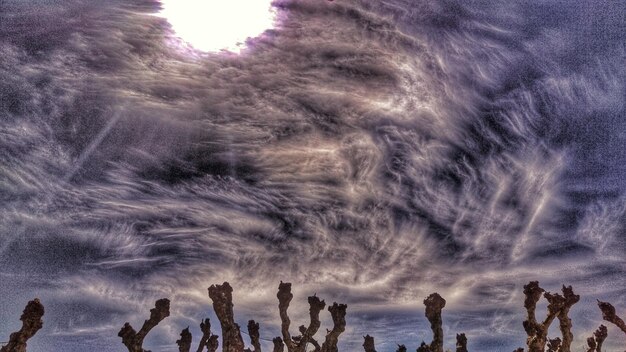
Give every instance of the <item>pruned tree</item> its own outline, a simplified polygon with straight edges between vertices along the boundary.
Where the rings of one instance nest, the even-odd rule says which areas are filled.
[[[587,352],[602,352],[602,346],[604,341],[608,335],[607,326],[601,325],[596,330],[591,337],[587,338],[587,342],[588,348]]]
[[[321,325],[319,318],[320,311],[325,307],[325,302],[314,295],[308,297],[310,322],[309,327],[300,326],[299,330],[302,335],[292,337],[289,331],[291,322],[287,312],[293,296],[291,292],[291,283],[284,283],[280,281],[279,288],[277,295],[279,302],[279,313],[281,321],[281,330],[283,343],[287,348],[287,352],[305,352],[307,344],[311,343],[317,352],[321,350],[319,343],[314,338]]]
[[[417,349],[416,352],[431,352],[430,346],[423,341],[422,341],[420,345]]]
[[[559,319],[562,336],[562,340],[559,349],[560,352],[570,352],[570,348],[573,337],[571,330],[571,321],[568,316],[570,308],[579,301],[579,296],[574,294],[572,288],[563,286],[562,290],[563,296],[559,294],[551,294],[540,287],[537,281],[533,281],[524,286],[525,301],[524,305],[527,311],[527,319],[522,323],[527,334],[527,345],[530,352],[543,352],[548,341],[547,333],[550,326],[556,317]],[[540,323],[536,320],[535,312],[536,305],[542,295],[548,302],[548,310],[546,318]]]
[[[580,300],[580,296],[575,294],[574,293],[572,287],[563,285],[562,290],[563,296],[555,295],[558,300],[562,299],[562,306],[557,316],[562,337],[562,339],[558,348],[558,352],[570,352],[573,339],[573,333],[571,332],[572,326],[571,320],[568,315],[571,307]]]
[[[179,347],[179,352],[189,352],[191,348],[192,339],[192,335],[189,330],[189,327],[188,327],[182,331],[180,335],[180,339],[176,341],[176,342]]]
[[[203,352],[205,347],[206,347],[209,352],[213,352],[216,351],[219,345],[218,340],[219,337],[216,335],[212,335],[211,328],[210,319],[206,318],[203,322],[200,323],[200,329],[203,334],[200,340],[199,345],[196,352]]]
[[[429,347],[429,352],[443,352],[443,333],[441,313],[443,308],[445,307],[446,301],[437,293],[433,293],[426,298],[423,303],[424,303],[426,307],[425,314],[431,325],[431,329],[433,332],[433,339]]]
[[[143,342],[148,333],[163,320],[170,315],[170,300],[163,298],[165,299],[160,299],[155,302],[155,307],[150,310],[150,318],[144,321],[142,328],[137,333],[127,321],[117,335],[122,338],[122,342],[127,348],[129,352],[150,352],[143,349]]]
[[[284,345],[283,341],[280,337],[276,337],[272,340],[273,344],[273,352],[284,352]]]
[[[626,323],[616,314],[616,310],[614,306],[607,302],[603,302],[598,300],[598,305],[601,311],[604,320],[612,323],[617,326],[620,330],[626,334]]]
[[[242,352],[244,349],[244,345],[239,325],[235,323],[234,316],[232,298],[233,289],[228,282],[225,282],[221,285],[213,285],[208,288],[209,296],[213,302],[213,308],[220,322],[222,330],[222,352]]]
[[[11,334],[8,343],[0,349],[0,352],[26,352],[27,342],[33,336],[42,328],[43,324],[42,318],[44,314],[44,308],[39,299],[35,298],[34,300],[28,302],[20,318],[22,322],[22,326],[20,330]]]
[[[321,349],[322,352],[338,352],[338,348],[337,346],[340,335],[345,331],[346,323],[345,317],[346,315],[347,305],[334,302],[328,309],[331,314],[333,322],[333,329],[328,331]]]
[[[250,337],[251,341],[251,343],[254,349],[253,351],[256,352],[261,352],[260,336],[259,327],[259,323],[257,323],[253,320],[249,320],[247,327],[248,329],[248,333]]]
[[[364,341],[363,345],[365,352],[376,352],[375,348],[375,344],[374,337],[370,336],[371,335],[367,335],[365,336],[364,337]]]
[[[464,333],[462,333],[456,335],[456,352],[468,352],[467,347],[467,339]]]

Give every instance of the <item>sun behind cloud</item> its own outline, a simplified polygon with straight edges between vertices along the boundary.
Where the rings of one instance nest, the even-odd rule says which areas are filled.
[[[271,6],[272,0],[162,0],[162,11],[158,14],[167,19],[177,36],[199,51],[210,52],[217,52],[225,50],[237,53],[244,49],[246,39],[256,37],[274,26],[276,19],[276,10]]]

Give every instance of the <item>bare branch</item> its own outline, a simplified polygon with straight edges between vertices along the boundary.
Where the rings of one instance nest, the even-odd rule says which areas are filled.
[[[250,320],[247,326],[249,335],[251,339],[251,344],[252,344],[254,348],[254,352],[261,352],[260,338],[259,329],[259,324],[254,321],[255,320]]]
[[[456,335],[456,342],[457,340],[456,347],[456,352],[468,352],[467,347],[467,339],[464,333],[462,333]]]
[[[417,348],[416,352],[431,352],[430,346],[423,341],[422,342],[418,348]]]
[[[20,318],[22,322],[22,326],[20,330],[11,334],[8,343],[0,349],[0,352],[26,352],[27,341],[37,333],[37,331],[41,329],[43,325],[42,317],[44,314],[44,308],[39,299],[35,298],[34,300],[28,302]]]
[[[559,352],[571,352],[571,345],[574,337],[571,331],[572,325],[571,319],[568,316],[570,308],[579,301],[580,297],[579,295],[574,294],[573,290],[571,286],[563,286],[562,289],[564,300],[563,306],[558,314],[559,324],[560,330],[563,338],[560,345]]]
[[[592,337],[587,338],[587,343],[589,348],[586,352],[601,352],[602,346],[604,341],[608,335],[607,327],[601,324],[598,329],[594,333]]]
[[[207,348],[208,352],[216,352],[219,346],[219,337],[216,335],[211,335],[209,339],[207,344]]]
[[[289,352],[293,352],[295,349],[295,344],[292,339],[289,331],[290,323],[290,319],[287,313],[288,308],[290,303],[293,298],[293,294],[291,292],[291,283],[284,283],[281,281],[279,285],[279,290],[277,294],[277,297],[279,301],[279,313],[281,320],[281,328],[282,338]]]
[[[626,323],[616,314],[616,310],[611,304],[607,302],[603,302],[598,300],[598,305],[602,313],[604,320],[612,323],[622,330],[626,335]]]
[[[122,338],[123,344],[128,348],[129,352],[146,352],[142,347],[144,339],[148,333],[170,314],[170,301],[166,298],[155,301],[155,307],[150,310],[150,318],[144,321],[143,327],[137,333],[127,321],[117,335]]]
[[[279,337],[275,337],[272,341],[274,346],[273,348],[273,352],[284,352],[284,344],[281,338]]]
[[[203,334],[200,340],[199,347],[198,345],[197,352],[203,352],[203,351],[205,347],[209,348],[208,343],[211,336],[211,327],[210,320],[211,319],[207,318],[202,322],[200,324],[200,328]]]
[[[179,352],[189,352],[191,348],[192,339],[192,335],[189,330],[189,327],[188,327],[182,331],[180,335],[181,337],[180,339],[176,341],[179,347]]]
[[[345,331],[346,323],[345,317],[347,308],[347,305],[343,304],[338,304],[335,302],[328,309],[331,314],[334,326],[332,330],[328,332],[326,336],[325,341],[322,345],[321,352],[338,352],[337,343],[338,345],[339,336]]]
[[[213,307],[221,325],[222,331],[222,338],[223,352],[242,352],[244,349],[244,345],[239,325],[235,323],[233,310],[232,295],[233,290],[227,281],[220,285],[213,285],[208,289],[209,295],[213,302]]]
[[[443,308],[445,307],[446,301],[437,293],[433,293],[426,298],[423,303],[425,304],[426,308],[425,314],[431,325],[431,328],[433,332],[433,340],[430,345],[431,352],[443,352],[443,334],[441,313]]]
[[[370,336],[371,335],[368,335],[364,336],[364,343],[363,345],[365,352],[376,352],[375,347],[374,337]]]

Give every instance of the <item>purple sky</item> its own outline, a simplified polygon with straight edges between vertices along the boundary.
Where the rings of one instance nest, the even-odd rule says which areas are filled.
[[[444,311],[445,348],[453,349],[456,332],[466,332],[471,351],[510,351],[525,344],[522,285],[537,279],[545,289],[556,293],[563,284],[572,285],[582,299],[572,310],[576,352],[602,321],[595,299],[610,301],[626,316],[626,121],[624,111],[625,2],[621,1],[335,0],[281,0],[273,3],[281,19],[279,26],[250,41],[244,55],[195,52],[180,42],[166,19],[156,16],[160,2],[148,0],[0,0],[0,318],[0,340],[19,328],[19,316],[27,301],[38,296],[46,307],[45,326],[29,343],[29,352],[125,351],[117,333],[126,320],[138,328],[157,298],[169,297],[173,314],[150,334],[145,347],[156,351],[175,351],[179,331],[188,326],[198,341],[200,319],[210,316],[217,329],[206,287],[228,280],[234,288],[236,320],[244,327],[248,319],[260,321],[262,338],[280,335],[276,294],[279,280],[292,282],[295,297],[290,311],[295,327],[307,321],[306,297],[315,293],[328,302],[348,303],[348,328],[341,340],[341,351],[359,351],[365,333],[376,337],[378,352],[392,352],[400,342],[412,350],[431,337],[421,301],[431,292],[439,292],[448,302]],[[615,326],[610,326],[606,350],[616,350],[624,340]],[[330,315],[324,311],[322,330],[329,326]]]

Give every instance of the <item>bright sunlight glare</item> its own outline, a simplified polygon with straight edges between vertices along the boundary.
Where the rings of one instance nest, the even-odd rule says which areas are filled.
[[[276,13],[271,4],[272,0],[161,0],[162,8],[160,15],[168,20],[177,36],[197,50],[208,52],[218,52],[222,50],[226,50],[237,53],[244,49],[246,39],[256,37],[274,26]]]

